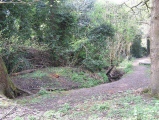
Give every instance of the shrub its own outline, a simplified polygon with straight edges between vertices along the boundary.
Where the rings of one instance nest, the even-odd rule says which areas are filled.
[[[44,95],[50,93],[48,91],[43,88],[42,87],[38,93],[40,95]]]
[[[124,68],[124,72],[127,73],[131,72],[133,67],[132,63],[133,62],[126,59],[124,61],[123,60],[121,64],[120,62],[119,68],[120,66],[123,70]]]
[[[93,72],[96,71],[102,70],[102,68],[103,68],[107,65],[103,62],[105,61],[90,59],[92,58],[88,58],[84,60],[83,59],[83,64],[85,67],[87,69]]]
[[[141,35],[137,35],[133,41],[133,43],[131,47],[131,53],[133,57],[139,58],[143,56],[143,51],[142,53],[143,50],[141,44]]]

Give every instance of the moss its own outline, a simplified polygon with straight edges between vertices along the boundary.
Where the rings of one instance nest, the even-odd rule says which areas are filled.
[[[10,98],[15,98],[15,96],[17,92],[17,88],[16,87],[11,80],[8,75],[8,73],[5,65],[2,58],[0,56],[0,82],[1,86],[0,87],[0,91],[5,95]]]
[[[142,93],[151,93],[151,89],[150,88],[146,88],[142,90]]]

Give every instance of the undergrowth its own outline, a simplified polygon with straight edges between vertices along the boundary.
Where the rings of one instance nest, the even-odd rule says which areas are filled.
[[[155,120],[159,119],[159,100],[154,98],[149,98],[136,94],[132,91],[126,91],[128,92],[119,93],[109,96],[105,95],[93,97],[85,100],[84,102],[80,102],[75,104],[68,103],[64,103],[59,105],[58,109],[54,110],[49,110],[45,112],[41,116],[41,118],[48,120],[56,119],[61,120],[81,120],[79,119],[86,120],[96,120],[94,119],[101,120],[117,120],[115,119],[122,120]],[[30,115],[31,116],[37,119],[39,119],[39,117]],[[19,118],[18,116],[16,120],[20,119]],[[20,118],[23,119],[23,117]]]
[[[32,73],[26,74],[19,77],[24,78],[32,78],[36,79],[41,80],[41,82],[47,78],[52,79],[56,79],[61,78],[59,77],[67,78],[67,79],[72,81],[78,84],[78,87],[83,88],[87,88],[99,85],[99,84],[108,83],[109,81],[105,70],[101,70],[100,72],[95,72],[93,73],[87,70],[82,69],[78,68],[66,67],[49,67],[51,68],[40,69]],[[124,69],[124,72],[127,73],[128,73],[132,72],[133,64],[132,66],[132,61],[125,60],[119,65],[119,69],[120,68]],[[54,87],[56,87],[55,85]],[[57,78],[56,77],[57,75]]]
[[[121,95],[114,96],[116,97],[109,100],[101,100],[105,98],[101,97],[102,99],[97,98],[91,101],[86,102],[77,106],[72,107],[63,118],[59,117],[59,119],[62,119],[67,120],[67,118],[79,120],[77,119],[91,120],[92,119],[105,120],[111,120],[115,119],[128,120],[152,120],[159,119],[159,101],[155,99],[153,100],[146,100],[142,97],[138,95],[130,94]]]
[[[84,87],[90,87],[98,85],[104,83],[108,82],[108,77],[106,75],[105,71],[98,72],[94,73],[92,73],[86,70],[81,70],[77,68],[65,67],[54,67],[50,68],[46,68],[41,70],[38,70],[32,73],[26,74],[19,77],[26,78],[40,78],[42,80],[46,78],[44,77],[50,77],[50,74],[57,75],[60,77],[63,76],[61,77],[66,77],[73,81],[77,83],[79,83],[81,88]]]
[[[119,64],[119,68],[122,68],[123,69],[125,73],[131,73],[133,70],[133,65],[132,64],[133,62],[126,59]]]

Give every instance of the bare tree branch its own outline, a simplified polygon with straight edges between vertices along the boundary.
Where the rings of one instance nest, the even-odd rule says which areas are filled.
[[[150,23],[148,22],[142,21],[138,21],[138,23],[146,24],[150,26]]]
[[[139,9],[138,6],[146,6],[146,7],[149,13],[149,9],[152,7],[149,7],[148,2],[151,0],[145,0],[143,1],[142,1],[135,5],[130,7],[130,6],[127,5],[127,2],[125,2],[121,5],[124,5],[129,8],[134,12],[135,12],[134,9],[135,8]]]
[[[9,1],[10,2],[5,2],[2,0],[0,2],[0,4],[29,4],[34,3],[39,1],[40,0],[35,0],[31,2],[24,2],[20,0],[19,2]]]

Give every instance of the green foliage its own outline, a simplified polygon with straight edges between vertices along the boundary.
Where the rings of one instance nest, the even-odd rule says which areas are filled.
[[[104,83],[108,82],[108,78],[105,72],[106,71],[102,71],[98,73],[100,77],[101,76],[103,79]]]
[[[92,71],[92,72],[101,70],[102,68],[106,66],[107,65],[103,62],[105,61],[99,60],[95,60],[90,58],[86,58],[88,59],[83,60],[83,65],[85,65],[85,69],[86,68],[91,71]]]
[[[98,119],[119,119],[128,120],[126,119],[135,120],[139,120],[137,119],[146,120],[153,120],[158,119],[159,111],[159,107],[158,109],[159,102],[157,99],[153,98],[152,99],[150,98],[148,99],[143,96],[137,95],[132,91],[127,91],[119,94],[115,94],[110,96],[106,95],[103,95],[93,96],[92,99],[85,99],[85,102],[79,102],[78,100],[78,104],[73,104],[65,103],[61,105],[56,110],[49,110],[44,113],[44,114],[40,116],[45,119],[53,119],[53,117],[57,119],[75,119],[79,120],[81,119],[86,120],[93,119],[91,120]]]
[[[101,47],[103,44],[103,42],[101,42],[107,40],[108,37],[113,37],[114,35],[115,30],[114,29],[111,25],[107,24],[101,24],[101,25],[97,27],[90,31],[90,41],[91,39],[94,43],[95,41],[96,46],[99,42]]]
[[[109,103],[105,102],[106,103],[95,104],[92,108],[92,110],[97,111],[102,111],[110,109]]]
[[[71,106],[67,103],[65,103],[62,108],[59,109],[59,112],[66,113],[71,109]]]
[[[48,72],[40,71],[42,70],[38,70],[30,74],[26,74],[21,76],[21,77],[28,78],[42,78],[48,76],[50,74]]]
[[[43,114],[44,119],[45,118],[48,119],[52,119],[52,117],[55,113],[55,111],[51,110],[47,111]]]
[[[54,49],[54,58],[58,59],[62,55],[58,53],[60,50],[62,54],[66,49],[68,49],[70,41],[72,40],[72,36],[71,32],[76,23],[76,19],[69,10],[69,6],[66,7],[65,2],[56,3],[56,1],[52,6],[52,3],[50,3],[44,0],[45,1],[39,1],[34,4],[28,5],[30,4],[15,4],[12,6],[6,4],[1,6],[2,12],[0,13],[9,12],[2,15],[4,20],[3,25],[0,30],[1,30],[1,34],[3,39],[1,49],[5,46],[2,45],[4,44],[8,46],[12,46],[12,44],[16,44],[15,41],[18,43],[17,48],[19,44],[25,46],[24,43],[30,43],[29,47],[34,46],[32,41],[34,41],[34,43],[39,44],[39,48],[44,45],[47,44],[48,49]],[[10,51],[12,52],[16,49],[14,48]],[[7,17],[5,16],[8,15]]]
[[[13,48],[14,49],[10,48],[8,51],[8,49],[4,49],[1,51],[3,55],[3,58],[4,60],[9,73],[18,72],[29,69],[32,69],[33,67],[32,63],[27,59],[26,58],[27,54],[26,53],[21,51],[17,51],[17,50]]]
[[[48,91],[43,88],[42,87],[38,93],[40,95],[44,95],[50,93]]]
[[[12,120],[25,120],[21,117],[17,116]]]
[[[128,73],[132,71],[132,67],[133,67],[131,63],[127,64],[127,65],[125,69],[124,68],[125,73]]]
[[[17,72],[29,69],[32,69],[33,68],[32,64],[25,58],[16,56],[15,57],[11,62],[11,65],[13,66],[8,66],[13,68],[11,68],[9,69],[13,71],[10,72]]]
[[[145,55],[143,50],[144,50],[141,45],[141,38],[142,36],[141,35],[137,35],[133,41],[133,43],[131,49],[132,56],[138,58],[143,57],[141,56]]]
[[[115,32],[112,26],[107,24],[102,24],[98,27],[96,27],[90,31],[89,36],[89,41],[87,43],[86,48],[87,48],[89,52],[88,56],[84,59],[82,63],[83,63],[83,64],[88,70],[93,71],[98,71],[107,66],[109,66],[108,59],[105,57],[108,57],[108,53],[110,53],[105,49],[107,49],[107,45],[108,39],[113,37],[114,36],[114,32]]]
[[[87,87],[85,88],[90,87],[91,87],[104,83],[108,82],[108,77],[105,75],[106,74],[102,72],[98,73],[83,72],[77,72],[79,73],[73,72],[73,74],[70,74],[70,76],[72,80],[81,84],[80,87]]]
[[[39,119],[35,116],[32,115],[28,116],[28,120],[35,120]]]
[[[51,67],[53,68],[48,68],[36,71],[32,73],[26,74],[19,77],[24,78],[39,78],[40,82],[47,77],[49,77],[49,75],[50,73],[57,74],[60,76],[65,77],[79,84],[79,87],[92,87],[103,83],[107,83],[108,81],[108,77],[106,75],[105,71],[95,72],[97,73],[92,73],[86,70],[81,70],[77,68],[63,67]],[[48,93],[45,89],[41,88],[43,89],[40,89],[39,94],[46,94]],[[54,85],[53,87],[55,87]]]
[[[36,48],[43,51],[52,51],[48,53],[52,56],[48,58],[52,63],[53,66],[82,66],[93,72],[100,71],[103,67],[107,67],[111,65],[118,65],[123,51],[128,51],[128,48],[126,46],[130,42],[136,39],[135,36],[138,35],[138,26],[136,25],[136,21],[132,14],[125,11],[126,8],[122,8],[118,5],[113,4],[102,1],[91,0],[79,1],[70,0],[50,1],[43,0],[28,4],[4,4],[0,6],[0,15],[1,19],[0,34],[1,41],[0,52],[4,57],[9,72],[17,72],[28,69],[34,68],[33,63],[29,61],[26,57],[26,53],[16,52],[17,48],[23,47],[32,48]]]
[[[132,72],[133,68],[132,61],[130,61],[126,59],[119,64],[119,68],[122,68],[123,69],[125,73],[129,73]]]

